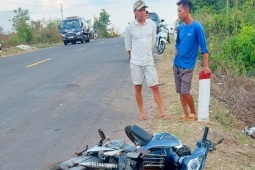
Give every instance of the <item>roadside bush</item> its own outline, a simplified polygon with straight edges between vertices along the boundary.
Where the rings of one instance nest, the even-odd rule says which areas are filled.
[[[21,42],[19,36],[16,34],[11,34],[9,37],[8,41],[8,45],[11,46],[15,46],[20,44]]]
[[[7,44],[8,39],[8,35],[4,34],[2,30],[1,31],[1,26],[0,29],[0,43],[2,46],[6,46]]]
[[[33,24],[34,25],[33,32],[33,42],[34,44],[43,43],[53,43],[60,42],[61,40],[60,34],[59,31],[58,26],[60,22],[60,20],[50,20],[48,21],[43,21],[45,22],[44,27],[41,23],[41,21],[34,21]]]
[[[241,30],[241,33],[235,36],[229,38],[227,41],[223,43],[222,50],[223,54],[222,55],[224,59],[234,64],[239,70],[237,74],[242,74],[250,76],[255,73],[255,28],[251,26],[243,26]]]

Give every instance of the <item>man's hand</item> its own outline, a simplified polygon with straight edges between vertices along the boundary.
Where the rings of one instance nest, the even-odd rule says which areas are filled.
[[[207,66],[209,65],[208,62],[208,53],[204,53],[202,54],[203,58],[203,64],[204,66],[202,70],[203,70],[205,74],[209,74],[211,71],[211,69]]]
[[[202,69],[203,70],[205,74],[209,74],[211,71],[211,69],[207,66]]]
[[[128,58],[129,56],[128,60],[130,61],[131,57],[131,50],[126,52],[128,52]]]

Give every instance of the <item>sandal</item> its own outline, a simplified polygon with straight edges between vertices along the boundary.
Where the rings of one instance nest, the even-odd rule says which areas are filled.
[[[169,115],[165,114],[159,114],[161,115],[157,115],[157,117],[165,119],[171,119],[171,117]]]
[[[197,119],[197,114],[190,113],[188,117],[185,119],[188,121],[196,121]]]
[[[146,116],[144,115],[139,115],[139,120],[146,120]]]
[[[183,114],[179,117],[178,121],[184,121],[189,117],[187,116],[184,114]]]

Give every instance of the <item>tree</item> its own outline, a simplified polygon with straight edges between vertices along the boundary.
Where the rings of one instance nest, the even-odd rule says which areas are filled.
[[[194,0],[192,1],[194,4],[194,11],[196,12],[203,8],[205,8],[205,7],[214,9],[216,12],[220,12],[220,10],[224,8],[226,4],[226,1],[224,0]]]
[[[15,31],[16,29],[17,34],[21,41],[22,42],[31,42],[33,37],[32,30],[32,29],[27,22],[30,18],[29,17],[29,12],[28,10],[24,10],[20,8],[17,9],[19,10],[14,10],[14,14],[15,12],[16,14],[12,20],[13,22],[13,27]]]
[[[109,34],[107,30],[107,26],[110,25],[110,15],[104,10],[106,9],[102,9],[101,13],[100,11],[100,16],[98,20],[95,20],[94,25],[94,29],[97,29],[99,34],[103,37],[106,38],[110,37],[109,36]]]

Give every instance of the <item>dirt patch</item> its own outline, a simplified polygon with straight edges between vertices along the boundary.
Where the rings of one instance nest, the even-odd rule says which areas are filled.
[[[217,170],[221,169],[228,170],[255,170],[255,141],[243,133],[244,124],[235,117],[229,113],[229,109],[225,103],[218,100],[211,96],[210,105],[210,122],[178,122],[178,118],[181,114],[182,110],[178,95],[175,92],[174,79],[172,69],[174,53],[175,53],[174,47],[174,43],[167,44],[167,48],[163,55],[157,68],[159,76],[160,88],[167,113],[171,115],[172,119],[170,120],[164,120],[153,117],[153,122],[154,132],[165,131],[174,135],[180,139],[183,144],[187,144],[193,149],[194,149],[196,141],[201,139],[204,128],[206,126],[210,127],[209,139],[215,142],[223,136],[225,139],[222,144],[218,146],[216,151],[210,152],[206,163],[205,169],[210,170]],[[193,79],[192,88],[192,93],[197,109],[198,99],[198,74],[201,68],[201,67],[198,61]],[[153,115],[159,114],[154,102],[154,109],[155,107]]]

